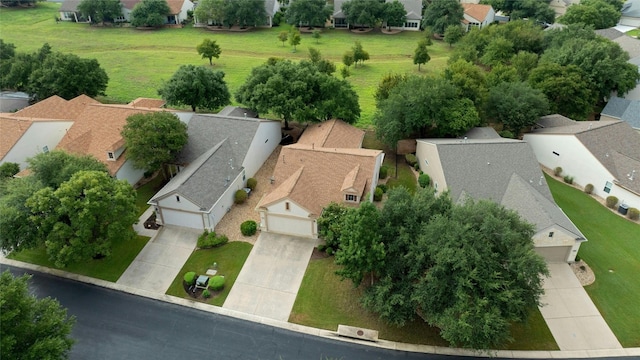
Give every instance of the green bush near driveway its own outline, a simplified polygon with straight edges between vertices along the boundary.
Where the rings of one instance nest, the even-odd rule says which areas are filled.
[[[241,231],[242,235],[247,236],[251,236],[255,234],[257,230],[257,223],[253,220],[246,220],[248,221],[244,221],[241,225]]]

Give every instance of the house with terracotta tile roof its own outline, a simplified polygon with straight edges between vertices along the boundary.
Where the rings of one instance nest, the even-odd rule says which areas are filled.
[[[232,107],[228,107],[218,114],[196,114],[189,120],[188,127],[189,141],[175,159],[180,171],[147,203],[155,207],[158,222],[165,225],[173,225],[211,231],[230,209],[234,202],[235,193],[245,187],[247,179],[253,177],[280,142],[281,138],[281,123],[277,121],[262,119],[256,117],[228,115],[244,111],[237,111]]]
[[[467,198],[490,200],[516,212],[526,221],[534,225],[535,231],[533,238],[535,250],[549,262],[573,262],[582,242],[586,241],[585,237],[555,203],[533,151],[526,141],[501,138],[492,128],[474,128],[461,139],[418,139],[416,154],[421,170],[430,176],[434,187],[439,194],[447,190],[454,202],[464,202]]]
[[[462,4],[464,11],[462,23],[463,27],[468,31],[473,27],[482,28],[491,24],[495,21],[495,11],[491,5],[478,4],[466,3]]]
[[[260,214],[262,231],[312,238],[318,238],[317,220],[325,206],[333,202],[357,206],[363,201],[372,201],[384,155],[382,151],[361,148],[364,132],[339,120],[332,120],[310,126],[305,130],[296,144],[284,146],[281,151],[272,178],[271,189],[259,202],[256,209]]]
[[[594,187],[593,194],[605,198],[609,196],[616,196],[621,203],[631,207],[640,208],[640,134],[634,130],[629,123],[622,121],[575,121],[565,118],[563,123],[548,121],[553,117],[561,117],[561,115],[552,115],[539,118],[537,128],[523,137],[530,144],[539,162],[546,167],[553,169],[561,166],[563,175],[574,177],[574,183],[583,187],[591,183]]]

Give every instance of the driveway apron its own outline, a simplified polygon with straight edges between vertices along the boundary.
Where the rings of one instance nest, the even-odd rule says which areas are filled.
[[[564,263],[548,263],[550,277],[545,279],[544,286],[545,293],[541,298],[541,304],[540,311],[557,343],[561,350],[585,350],[622,349],[621,345],[576,277],[568,264]]]
[[[268,233],[260,234],[223,306],[225,308],[280,321],[287,322],[313,250],[318,240],[307,239]]]
[[[193,251],[197,243],[197,237],[201,232],[195,229],[173,226],[163,226],[154,237],[147,244],[119,279],[116,283],[162,294],[165,293]]]

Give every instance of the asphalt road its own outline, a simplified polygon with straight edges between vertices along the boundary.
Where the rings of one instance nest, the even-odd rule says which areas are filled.
[[[37,297],[49,296],[57,299],[77,320],[72,335],[76,342],[72,350],[71,359],[168,359],[233,359],[316,360],[431,359],[435,360],[470,359],[462,357],[422,354],[388,350],[348,343],[312,336],[153,300],[39,273],[34,273],[29,286]],[[0,265],[2,271],[8,268],[16,275],[24,273],[22,269]]]

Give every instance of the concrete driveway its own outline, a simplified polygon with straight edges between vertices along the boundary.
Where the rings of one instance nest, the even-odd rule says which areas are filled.
[[[621,345],[576,277],[568,264],[564,263],[549,263],[550,278],[545,279],[544,285],[545,293],[541,298],[542,307],[540,307],[540,311],[557,343],[561,350],[588,350],[621,349]]]
[[[318,240],[307,239],[268,233],[261,233],[243,267],[223,306],[222,307],[275,320],[287,322],[313,250]]]
[[[180,270],[193,251],[197,243],[197,238],[201,232],[195,229],[173,226],[163,226],[153,238],[146,245],[116,283],[162,294],[165,293]]]

